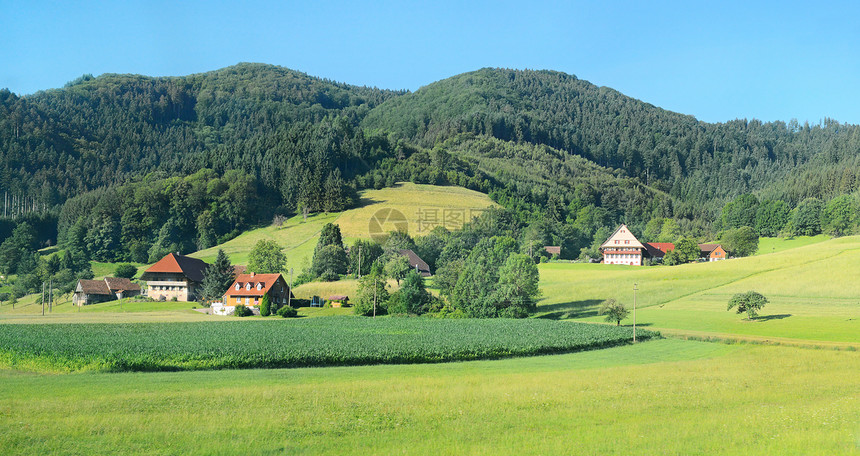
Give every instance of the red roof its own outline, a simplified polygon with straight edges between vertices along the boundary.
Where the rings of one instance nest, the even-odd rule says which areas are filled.
[[[170,253],[157,262],[152,266],[146,270],[144,274],[153,273],[179,273],[184,275],[189,279],[195,282],[202,282],[205,269],[210,265],[201,260],[173,253]]]
[[[648,253],[652,257],[663,257],[669,251],[674,250],[675,247],[673,243],[643,243]]]
[[[267,293],[278,280],[283,280],[281,274],[278,273],[274,274],[242,274],[238,276],[225,293],[225,296],[262,296]],[[247,284],[251,284],[251,290],[247,289]],[[287,287],[285,280],[283,285]],[[238,291],[236,288],[237,284],[239,287]]]

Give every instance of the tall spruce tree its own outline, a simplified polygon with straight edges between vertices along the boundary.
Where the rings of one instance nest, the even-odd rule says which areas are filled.
[[[204,300],[209,301],[214,301],[221,297],[234,280],[235,278],[234,270],[229,258],[223,250],[219,249],[216,258],[215,263],[211,265],[205,270],[202,285],[202,295]]]

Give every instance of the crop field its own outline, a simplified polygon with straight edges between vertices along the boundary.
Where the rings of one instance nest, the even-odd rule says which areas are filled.
[[[699,263],[679,266],[637,267],[594,264],[546,264],[540,266],[541,282],[544,298],[539,304],[539,314],[545,318],[601,321],[596,311],[600,302],[608,298],[616,298],[631,308],[633,301],[633,283],[637,284],[637,322],[648,327],[788,338],[815,341],[860,342],[860,280],[860,237],[854,236],[831,240],[771,254],[711,263]],[[755,290],[767,296],[770,301],[756,321],[745,321],[741,315],[726,311],[727,302],[734,293]],[[631,324],[632,315],[624,323]]]
[[[192,323],[6,325],[0,333],[0,359],[7,368],[42,371],[143,371],[316,366],[392,363],[416,363],[454,361],[565,352],[606,347],[625,343],[633,337],[629,328],[537,320],[440,320],[425,318],[372,319],[353,317],[332,317],[302,320],[237,321]],[[639,330],[636,337],[644,340],[654,336],[648,330]]]

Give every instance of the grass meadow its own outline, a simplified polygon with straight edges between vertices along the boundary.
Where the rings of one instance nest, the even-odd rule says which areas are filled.
[[[598,264],[540,264],[542,298],[537,313],[544,318],[603,321],[596,313],[599,303],[608,298],[618,299],[630,308],[633,302],[633,284],[637,284],[637,323],[647,327],[820,341],[860,343],[860,280],[860,237],[854,236],[815,243],[771,254],[711,263],[697,263],[679,266],[642,267]],[[746,321],[743,316],[726,311],[727,302],[733,294],[753,289],[767,296],[770,302],[762,311],[758,320]],[[632,315],[623,323],[632,324]]]
[[[860,387],[857,352],[765,346],[735,345],[668,339],[602,350],[559,355],[446,364],[191,372],[42,375],[0,371],[0,446],[8,454],[502,454],[698,454],[859,455]]]

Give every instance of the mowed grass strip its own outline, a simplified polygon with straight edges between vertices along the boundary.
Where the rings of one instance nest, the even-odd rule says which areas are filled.
[[[494,319],[490,320],[440,320],[425,318],[384,318],[332,317],[320,319],[183,323],[105,324],[5,325],[0,329],[0,366],[24,370],[56,372],[83,371],[157,371],[237,368],[268,368],[341,365],[422,363],[499,358],[503,357],[557,353],[605,347],[627,343],[633,336],[629,328],[537,320]],[[653,337],[654,333],[641,329],[636,336],[643,340]]]

